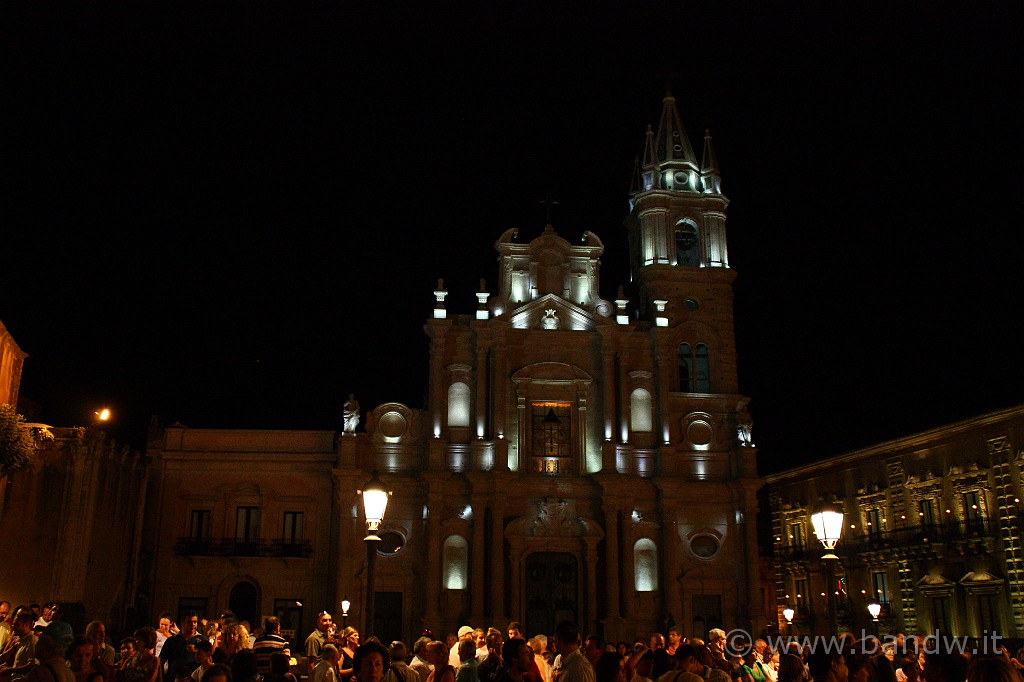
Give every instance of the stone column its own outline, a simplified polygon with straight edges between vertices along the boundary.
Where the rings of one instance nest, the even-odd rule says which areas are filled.
[[[606,594],[607,604],[607,618],[616,619],[620,617],[620,598],[621,586],[619,572],[620,542],[619,537],[619,520],[620,510],[617,501],[610,501],[605,504],[605,536],[607,576]]]
[[[425,592],[426,604],[424,611],[424,626],[435,628],[439,627],[440,615],[440,566],[443,559],[443,543],[440,514],[443,507],[443,498],[437,487],[428,481],[427,498],[428,502],[427,545],[426,588]]]
[[[491,620],[499,626],[509,620],[505,610],[504,557],[504,506],[496,500],[491,505],[491,537],[492,545],[490,555],[491,568],[490,573],[490,581],[492,616]],[[517,606],[513,605],[512,613],[521,620],[524,615],[515,613]]]
[[[471,501],[473,513],[472,522],[471,573],[471,589],[470,593],[471,603],[471,615],[473,623],[484,623],[485,583],[484,579],[485,569],[485,532],[486,502],[481,496],[472,496]]]
[[[597,591],[598,587],[597,572],[598,553],[597,548],[598,538],[589,536],[585,538],[586,544],[586,549],[585,553],[586,569],[585,584],[587,585],[586,592],[586,612],[583,621],[586,627],[581,627],[581,632],[596,631],[598,614],[597,607]]]

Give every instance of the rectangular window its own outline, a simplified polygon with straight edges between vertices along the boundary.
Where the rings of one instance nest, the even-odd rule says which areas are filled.
[[[866,522],[867,530],[868,534],[872,536],[878,536],[882,531],[881,513],[878,508],[868,510]]]
[[[300,643],[298,636],[302,621],[303,614],[302,599],[274,599],[274,615],[280,619],[281,635],[290,641],[290,647],[293,652],[299,650],[296,646]]]
[[[963,494],[963,499],[965,519],[968,528],[981,526],[983,522],[983,518],[981,506],[980,491],[971,491]]]
[[[804,549],[804,529],[803,524],[798,522],[790,524],[790,543],[793,548],[800,549]]]
[[[210,537],[211,510],[202,509],[204,510],[192,510],[190,516],[189,535],[189,539],[195,542],[207,541]]]
[[[935,499],[924,499],[919,501],[918,507],[919,509],[919,517],[921,525],[926,526],[933,526],[937,524]]]
[[[873,584],[875,592],[875,597],[879,603],[886,604],[890,603],[890,595],[888,581],[888,574],[883,570],[878,572],[873,572]]]
[[[806,611],[809,602],[808,585],[808,581],[804,578],[795,580],[796,593],[795,597],[797,608]]]
[[[289,545],[300,544],[303,537],[303,530],[304,512],[288,511],[284,512],[282,540],[284,544]]]
[[[570,425],[571,427],[570,403],[554,402],[537,402],[532,404],[532,439],[533,471],[538,473],[553,474],[567,473],[571,470]]]
[[[993,633],[997,632],[997,609],[993,595],[982,594],[978,596],[978,609],[977,614],[979,631],[985,633]]]
[[[950,628],[951,618],[949,597],[932,597],[932,604],[933,617],[932,630],[938,630],[945,633],[951,632]]]
[[[256,543],[259,539],[259,523],[260,511],[259,507],[251,506],[237,507],[236,518],[236,527],[235,540],[239,543]]]

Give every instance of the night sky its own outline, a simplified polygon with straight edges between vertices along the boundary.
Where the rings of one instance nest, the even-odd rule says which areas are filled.
[[[605,242],[601,294],[610,300],[626,277],[624,218],[633,162],[670,86],[695,149],[712,129],[727,198],[741,392],[749,396],[763,473],[1024,402],[1024,363],[1021,359],[1021,120],[1022,13],[1019,3],[523,3],[314,3],[6,5],[3,10],[3,171],[0,318],[28,357],[21,394],[41,406],[34,418],[55,425],[82,425],[100,403],[117,411],[110,434],[141,449],[150,415],[193,427],[338,428],[344,397],[354,392],[366,411],[387,400],[423,408],[429,344],[423,332],[438,276],[445,278],[450,313],[472,313],[479,278],[496,283],[495,239],[514,226],[524,243],[541,233],[546,217],[540,201],[552,197],[554,229],[572,242],[591,229]]]

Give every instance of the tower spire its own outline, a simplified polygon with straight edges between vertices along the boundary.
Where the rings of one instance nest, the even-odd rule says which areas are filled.
[[[690,142],[681,122],[675,99],[669,90],[663,100],[663,106],[655,144],[655,148],[658,160],[664,165],[677,166],[683,164],[690,166],[693,170],[697,170],[696,158]]]
[[[721,177],[718,162],[713,147],[710,129],[705,129],[704,144],[703,154],[701,168],[701,173],[704,187],[706,192],[721,193]]]

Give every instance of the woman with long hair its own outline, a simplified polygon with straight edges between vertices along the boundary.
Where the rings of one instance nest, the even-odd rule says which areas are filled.
[[[103,674],[94,669],[91,664],[94,653],[94,645],[91,639],[83,635],[77,635],[65,650],[65,658],[71,671],[74,675],[76,682],[104,682]]]
[[[434,667],[429,674],[426,682],[455,682],[455,670],[449,663],[449,651],[443,642],[437,641],[432,641],[426,645],[426,662]]]
[[[238,623],[232,623],[225,627],[223,632],[221,645],[214,650],[213,659],[214,663],[224,663],[230,666],[232,658],[241,650],[248,647],[249,639],[248,633],[244,627]]]
[[[354,659],[356,650],[359,646],[359,633],[354,627],[346,627],[341,633],[339,637],[340,643],[339,651],[341,656],[339,663],[339,676],[338,678],[340,682],[349,682],[350,678],[355,674]]]
[[[145,626],[136,630],[134,634],[135,646],[135,652],[122,669],[118,676],[118,682],[156,682],[160,679],[161,665],[154,652],[157,642],[157,634],[155,629],[149,626]]]

